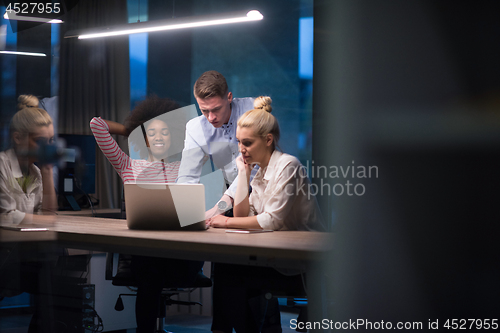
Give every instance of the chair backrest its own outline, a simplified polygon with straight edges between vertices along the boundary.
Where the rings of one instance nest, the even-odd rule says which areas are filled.
[[[113,285],[118,286],[137,286],[137,283],[134,278],[131,268],[132,256],[130,255],[119,254],[116,274],[113,276],[114,253],[106,253],[106,265],[105,280],[111,280]],[[194,280],[190,281],[183,279],[179,281],[173,281],[171,285],[165,285],[164,288],[197,288],[212,287],[212,280],[203,274],[201,269]]]
[[[123,254],[118,254],[118,262],[116,274],[114,276],[113,273],[114,253],[107,253],[106,258],[106,267],[105,280],[111,280],[113,285],[118,286],[136,286],[137,284],[134,278],[131,268],[132,256]]]

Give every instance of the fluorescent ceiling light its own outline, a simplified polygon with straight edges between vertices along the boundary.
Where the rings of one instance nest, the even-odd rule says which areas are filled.
[[[65,38],[79,37],[77,39],[99,38],[104,37],[135,34],[140,33],[162,31],[219,25],[263,20],[263,16],[258,10],[252,10],[247,12],[230,13],[224,14],[201,16],[155,21],[141,22],[96,29],[91,29],[83,31],[70,31],[65,34]]]
[[[63,23],[63,21],[59,19],[44,18],[40,17],[21,16],[14,14],[16,13],[12,11],[9,13],[5,12],[4,16],[4,19],[11,20],[27,21],[36,22],[46,23],[57,24]]]
[[[46,54],[42,53],[23,52],[11,51],[0,51],[0,54],[5,54],[20,55],[33,56],[46,57]]]

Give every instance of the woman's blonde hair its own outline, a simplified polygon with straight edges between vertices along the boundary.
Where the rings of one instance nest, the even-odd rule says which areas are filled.
[[[21,95],[18,98],[17,110],[22,110],[26,108],[37,108],[39,105],[39,100],[36,96],[32,95]]]
[[[253,127],[257,136],[265,137],[268,133],[273,135],[273,140],[272,149],[274,150],[278,145],[280,134],[279,124],[276,118],[271,114],[272,110],[272,105],[271,107],[272,99],[268,96],[260,96],[255,99],[254,104],[254,109],[245,112],[238,120],[237,126],[242,128],[247,127]]]
[[[25,108],[17,112],[13,117],[10,124],[10,131],[11,137],[14,132],[18,132],[24,135],[31,133],[35,128],[43,126],[48,126],[52,124],[52,120],[49,114],[44,109],[29,107],[30,108]]]

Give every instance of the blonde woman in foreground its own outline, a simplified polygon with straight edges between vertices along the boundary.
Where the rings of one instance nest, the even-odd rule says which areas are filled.
[[[238,180],[235,198],[234,217],[218,215],[208,220],[209,226],[217,228],[243,228],[279,230],[324,230],[321,216],[315,197],[307,194],[303,189],[309,189],[309,180],[301,163],[293,156],[283,153],[277,149],[280,132],[278,122],[272,114],[271,98],[262,96],[255,100],[254,109],[246,112],[238,120],[236,134],[241,155],[237,158]],[[214,271],[213,313],[212,332],[232,332],[233,327],[237,333],[282,332],[277,298],[262,302],[262,290],[277,282],[289,285],[297,282],[301,283],[300,275],[286,276],[271,268],[223,264],[215,264]],[[250,183],[250,174],[255,165],[259,165],[260,169]],[[249,195],[249,184],[253,190]],[[246,283],[241,283],[236,281],[251,281]]]
[[[279,125],[276,119],[271,113],[271,97],[260,96],[255,100],[254,109],[243,114],[238,121],[236,134],[241,154],[237,159],[238,172],[238,180],[233,218],[219,215],[209,220],[209,226],[220,228],[252,228],[276,230],[323,230],[321,217],[315,197],[307,194],[302,189],[308,189],[309,180],[303,167],[296,157],[278,151],[278,142],[280,135]],[[260,169],[251,183],[252,191],[249,196],[250,172],[255,165],[259,165]]]

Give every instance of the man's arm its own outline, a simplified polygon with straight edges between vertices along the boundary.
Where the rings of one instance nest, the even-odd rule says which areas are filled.
[[[234,204],[234,202],[233,198],[228,196],[229,195],[224,194],[218,202],[210,209],[205,213],[205,219],[207,223],[210,218],[211,218],[217,215],[223,214],[226,211],[232,208]],[[222,201],[226,203],[226,209],[222,210],[218,207],[218,203]]]
[[[184,148],[182,154],[181,162],[178,176],[175,183],[199,183],[203,165],[206,159],[206,154],[196,137],[201,135],[202,137],[201,127],[199,130],[201,133],[193,133],[197,130],[188,123],[186,130],[186,136]]]

